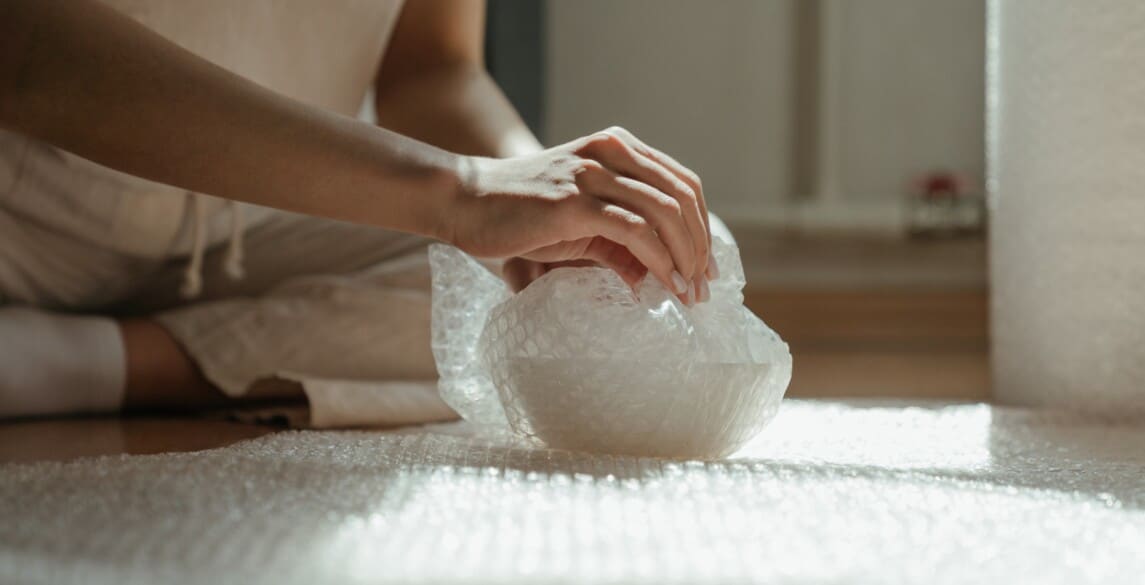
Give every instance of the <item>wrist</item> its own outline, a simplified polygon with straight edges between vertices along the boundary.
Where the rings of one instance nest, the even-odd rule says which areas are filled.
[[[384,203],[374,209],[381,215],[374,220],[364,222],[453,244],[456,238],[458,208],[465,197],[467,175],[472,164],[468,157],[433,148],[426,150],[414,150],[415,155],[396,168],[392,163],[375,165],[375,171],[381,173],[378,194]]]
[[[427,217],[428,224],[426,235],[439,241],[456,246],[459,228],[458,223],[464,213],[461,209],[473,190],[475,167],[474,157],[450,153],[447,162],[434,180],[436,184],[432,190],[436,194]]]

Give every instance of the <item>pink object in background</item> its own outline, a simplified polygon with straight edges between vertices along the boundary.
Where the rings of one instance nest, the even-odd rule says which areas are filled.
[[[946,170],[934,170],[921,175],[911,182],[906,213],[908,234],[913,237],[975,235],[983,233],[985,225],[985,210],[984,199],[978,186],[981,181]]]

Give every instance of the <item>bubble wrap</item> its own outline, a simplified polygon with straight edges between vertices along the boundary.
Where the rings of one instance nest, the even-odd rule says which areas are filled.
[[[637,288],[637,296],[612,270],[596,267],[562,268],[549,272],[516,295],[510,295],[499,278],[459,250],[438,244],[429,250],[433,274],[433,345],[440,375],[440,389],[445,400],[468,420],[489,429],[510,427],[519,435],[550,447],[584,451],[679,457],[716,457],[730,453],[757,434],[775,414],[791,376],[791,357],[786,344],[743,304],[744,275],[736,247],[716,237],[712,248],[722,275],[711,283],[711,301],[687,307],[650,275]]]
[[[0,465],[0,584],[101,584],[524,583],[947,583],[1137,584],[1145,572],[1145,427],[1093,417],[976,405],[844,404],[786,401],[768,430],[729,460],[705,463],[518,448],[485,435],[473,437],[464,422],[402,433],[288,431],[210,452]]]
[[[992,214],[991,222],[992,310],[996,398],[1004,402],[1029,405],[1054,405],[1076,409],[1145,412],[1145,255],[1145,164],[1141,164],[1145,143],[1145,85],[1142,81],[1142,64],[1145,60],[1145,4],[1137,0],[995,0],[990,4],[988,62],[988,149]]]

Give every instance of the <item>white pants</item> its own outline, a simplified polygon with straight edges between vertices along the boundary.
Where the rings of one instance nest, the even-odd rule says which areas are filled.
[[[94,246],[0,206],[0,304],[17,303],[59,310],[154,316],[184,346],[211,382],[230,395],[242,395],[255,380],[278,376],[301,382],[311,402],[312,422],[319,426],[420,422],[450,418],[454,415],[437,397],[431,384],[391,383],[411,380],[432,381],[436,376],[430,345],[430,301],[425,239],[368,227],[275,211],[246,231],[246,277],[235,281],[221,271],[222,244],[209,249],[204,261],[203,294],[189,302],[177,294],[186,258],[146,259]]]

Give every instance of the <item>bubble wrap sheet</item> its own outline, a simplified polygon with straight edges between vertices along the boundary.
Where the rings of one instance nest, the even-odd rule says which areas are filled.
[[[734,458],[716,463],[588,455],[519,448],[469,436],[463,423],[396,433],[295,431],[283,433],[212,451],[173,455],[124,457],[0,467],[0,583],[529,583],[1136,583],[1142,583],[1145,564],[1145,427],[1073,415],[981,406],[848,405],[787,401],[770,428]]]
[[[994,0],[990,3],[988,129],[991,205],[992,333],[996,396],[1006,403],[1145,414],[1145,255],[1145,167],[1143,163],[1145,111],[1145,3],[1137,0]]]
[[[711,248],[721,275],[711,282],[711,300],[688,308],[650,274],[633,291],[614,271],[601,267],[561,267],[544,274],[519,293],[510,295],[501,279],[459,249],[439,244],[429,248],[433,279],[433,349],[440,377],[439,388],[443,400],[465,419],[489,432],[513,432],[540,445],[569,450],[625,455],[709,458],[730,454],[759,433],[774,416],[792,375],[792,358],[786,343],[743,304],[744,273],[736,244],[715,235]]]

